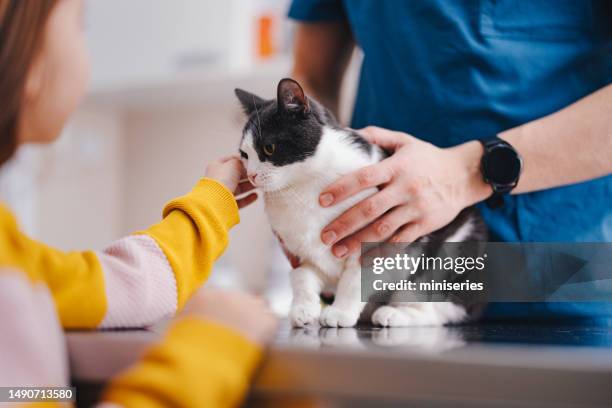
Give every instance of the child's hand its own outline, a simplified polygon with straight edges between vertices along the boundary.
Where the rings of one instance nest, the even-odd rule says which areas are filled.
[[[228,156],[212,162],[207,166],[205,176],[222,183],[226,187],[236,196],[242,195],[255,188],[249,181],[245,179],[246,172],[240,159],[236,156]],[[257,193],[251,193],[237,200],[238,206],[240,208],[246,207],[257,199]]]
[[[213,321],[233,329],[249,339],[261,345],[268,343],[275,335],[277,319],[262,299],[258,297],[238,291],[204,288],[194,294],[181,313],[182,316],[194,316]]]

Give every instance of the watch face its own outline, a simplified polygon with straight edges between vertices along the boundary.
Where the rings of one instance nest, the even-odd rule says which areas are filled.
[[[503,145],[496,146],[486,154],[484,162],[484,169],[486,178],[493,183],[503,185],[513,184],[517,181],[521,170],[521,161],[516,152],[510,147]]]

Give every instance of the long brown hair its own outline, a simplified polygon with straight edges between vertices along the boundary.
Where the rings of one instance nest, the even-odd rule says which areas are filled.
[[[17,146],[17,136],[20,112],[28,71],[35,58],[43,40],[43,34],[46,22],[53,8],[58,0],[37,0],[33,1],[19,0],[0,0],[0,165],[9,159],[13,154]]]

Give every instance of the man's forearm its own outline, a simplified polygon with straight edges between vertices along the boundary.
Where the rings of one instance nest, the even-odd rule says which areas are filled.
[[[519,152],[523,159],[523,172],[517,186],[511,193],[515,194],[526,193],[585,181],[607,175],[612,173],[612,85],[609,85],[555,113],[503,132],[498,135],[511,144]],[[479,142],[473,141],[452,148],[465,164],[465,170],[470,182],[466,190],[467,202],[471,204],[484,200],[491,194],[492,189],[483,182],[479,167],[483,149]]]
[[[522,155],[524,162],[523,174],[513,193],[518,194],[586,181],[612,173],[612,85],[608,85],[596,92],[555,113],[504,132],[498,136],[509,142]]]
[[[308,94],[313,96],[322,103],[336,115],[338,112],[340,91],[342,80],[352,52],[354,44],[351,32],[347,22],[313,23],[302,23],[297,26],[294,48],[294,65],[292,74],[293,78],[300,82]]]
[[[307,94],[313,97],[331,111],[334,115],[338,115],[340,102],[340,87],[338,86],[323,82],[324,83],[318,82],[313,78],[306,75],[298,70],[293,70],[292,77],[301,84]]]

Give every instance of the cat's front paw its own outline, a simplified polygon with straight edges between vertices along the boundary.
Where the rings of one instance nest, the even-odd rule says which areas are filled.
[[[294,327],[302,327],[316,323],[321,313],[321,308],[320,303],[316,303],[304,303],[292,305],[289,315],[290,324]]]
[[[356,324],[360,314],[349,311],[344,310],[332,305],[327,307],[321,312],[320,323],[321,325],[327,327],[352,327]]]
[[[380,306],[372,315],[372,323],[379,326],[386,327],[394,327],[411,326],[411,320],[405,311],[400,311],[396,308],[391,306]]]
[[[400,306],[393,306],[387,305],[379,307],[372,315],[372,323],[384,327],[433,326],[441,326],[451,323],[458,323],[465,320],[467,315],[464,307],[450,302],[442,303],[413,303]]]

